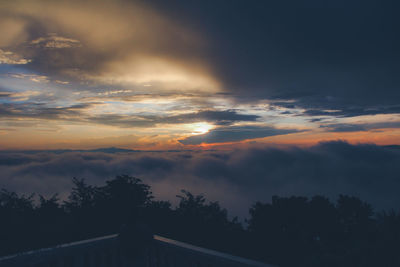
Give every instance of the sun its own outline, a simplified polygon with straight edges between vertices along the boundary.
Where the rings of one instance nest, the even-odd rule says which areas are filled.
[[[195,135],[204,134],[210,131],[210,130],[215,127],[213,125],[206,122],[201,122],[197,123],[193,123],[191,126],[192,130],[193,130],[192,134],[197,134]]]

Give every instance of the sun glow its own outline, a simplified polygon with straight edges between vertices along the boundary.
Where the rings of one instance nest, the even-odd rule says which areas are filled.
[[[201,122],[199,123],[195,123],[191,125],[191,127],[193,130],[192,134],[197,134],[195,135],[204,134],[208,132],[215,127],[211,124],[205,122]]]

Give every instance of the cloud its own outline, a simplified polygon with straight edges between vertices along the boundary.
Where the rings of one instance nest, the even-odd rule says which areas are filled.
[[[180,115],[172,116],[168,118],[162,118],[160,121],[167,123],[169,122],[176,123],[198,122],[203,121],[213,122],[222,125],[229,124],[234,122],[245,121],[255,121],[261,117],[257,115],[243,114],[238,113],[234,110],[224,110],[220,111],[212,110],[203,110],[205,111],[200,111],[193,113],[189,113]]]
[[[32,59],[31,70],[80,81],[94,85],[133,86],[152,85],[145,91],[184,91],[188,90],[214,92],[218,90],[219,84],[217,80],[213,75],[210,67],[202,58],[202,51],[205,47],[205,41],[200,36],[181,24],[165,17],[149,5],[135,1],[72,1],[62,1],[52,2],[41,0],[40,1],[11,3],[4,5],[0,11],[8,15],[0,19],[0,23],[19,25],[19,32],[5,31],[8,39],[7,46]]]
[[[329,103],[327,106],[318,108],[313,108],[305,110],[304,115],[315,116],[321,116],[344,117],[352,117],[369,115],[386,114],[396,114],[400,113],[400,105],[380,106],[370,107],[372,106],[364,107],[350,107],[344,106],[339,108],[338,106],[334,107],[337,109],[329,110]]]
[[[69,48],[73,48],[80,47],[81,45],[80,41],[78,40],[62,37],[54,34],[46,37],[41,37],[37,39],[31,41],[30,44],[36,47],[47,49],[54,49]]]
[[[232,142],[278,135],[268,141],[302,143],[338,136],[327,132],[333,131],[349,138],[344,132],[365,131],[360,140],[374,140],[381,143],[393,143],[395,132],[391,130],[372,133],[373,115],[386,114],[393,117],[400,113],[398,65],[400,44],[396,34],[399,17],[391,9],[374,0],[358,5],[341,1],[321,4],[313,0],[251,3],[235,2],[231,4],[187,1],[183,3],[173,0],[167,4],[157,0],[148,2],[121,0],[56,1],[38,0],[34,1],[11,1],[0,4],[0,57],[5,64],[0,64],[1,112],[3,116],[0,126],[7,127],[14,123],[18,134],[3,134],[3,144],[10,143],[28,146],[24,132],[37,133],[36,122],[58,130],[60,134],[42,138],[42,148],[46,140],[64,137],[68,144],[80,142],[81,136],[75,134],[77,128],[87,136],[86,140],[98,138],[98,131],[103,137],[114,138],[135,134],[146,140],[174,143],[178,147],[187,144],[218,142]],[[306,134],[284,136],[297,131],[292,129],[308,129]],[[370,121],[354,122],[363,115],[370,115]],[[202,130],[193,129],[196,123],[207,125]],[[206,135],[190,136],[211,129]],[[87,105],[80,108],[73,107],[80,104]]]
[[[39,83],[46,83],[49,81],[49,77],[48,77],[44,75],[31,74],[19,73],[10,73],[7,75],[14,78],[23,79],[28,79],[31,81]]]
[[[300,1],[291,0],[270,2],[261,1],[249,3],[237,1],[229,4],[212,2],[199,4],[194,1],[165,3],[155,0],[155,6],[172,17],[178,17],[185,23],[198,26],[201,32],[207,36],[211,45],[206,55],[223,86],[236,96],[239,103],[256,101],[260,99],[293,100],[292,105],[302,109],[315,111],[330,110],[339,110],[338,114],[330,114],[334,116],[353,116],[393,112],[399,114],[398,101],[400,94],[400,81],[398,74],[400,55],[400,39],[396,33],[400,18],[393,10],[400,7],[398,2],[373,0],[360,3],[356,1],[338,1],[320,2],[312,0]],[[231,16],[239,12],[241,16]]]
[[[50,195],[58,191],[64,198],[70,189],[72,177],[84,177],[91,183],[100,184],[115,175],[124,173],[136,176],[151,184],[156,197],[175,201],[175,195],[183,188],[196,193],[204,193],[209,200],[218,200],[234,214],[245,216],[250,205],[256,201],[270,201],[272,195],[288,196],[293,195],[311,196],[317,194],[325,195],[333,199],[340,194],[348,194],[358,196],[364,200],[372,203],[378,210],[382,208],[400,208],[400,198],[398,193],[400,166],[400,150],[398,146],[380,146],[365,144],[353,145],[340,141],[323,143],[307,148],[290,147],[286,148],[274,148],[262,147],[230,151],[187,151],[165,152],[130,152],[116,153],[82,152],[49,153],[45,151],[33,153],[8,151],[0,153],[0,170],[2,174],[0,181],[0,187],[27,193],[35,192]]]
[[[1,49],[0,50],[0,64],[19,65],[23,65],[27,64],[32,61],[31,60],[23,58],[23,57],[19,55],[9,51],[5,51]]]
[[[3,98],[12,96],[12,93],[10,92],[0,92],[0,98]]]
[[[44,120],[55,120],[64,121],[83,122],[89,124],[98,124],[115,126],[124,128],[151,127],[162,124],[188,124],[198,122],[208,122],[220,125],[228,125],[237,122],[256,121],[260,116],[247,114],[240,114],[233,110],[226,110],[220,111],[212,110],[208,110],[178,115],[144,115],[139,113],[123,114],[110,114],[104,113],[97,115],[91,115],[87,110],[103,103],[95,102],[88,102],[61,107],[55,107],[42,103],[30,102],[31,98],[41,94],[37,91],[26,91],[20,93],[4,92],[0,92],[0,97],[13,99],[15,101],[27,101],[23,103],[0,103],[0,113],[3,118],[19,118],[21,119],[32,118]]]
[[[400,80],[396,75],[398,67],[400,41],[396,34],[399,21],[398,15],[393,12],[399,4],[392,2],[384,4],[375,0],[369,1],[360,6],[354,1],[347,3],[340,1],[323,5],[309,0],[280,3],[261,2],[251,4],[236,2],[228,6],[222,3],[196,3],[192,1],[164,3],[160,1],[142,3],[134,1],[74,1],[73,5],[68,1],[29,1],[3,4],[1,11],[0,29],[3,34],[0,46],[6,51],[21,55],[22,59],[31,59],[29,69],[58,76],[91,84],[133,89],[139,93],[180,92],[228,92],[239,103],[257,102],[261,99],[276,100],[275,105],[289,109],[303,109],[305,116],[355,117],[361,115],[399,113],[400,108],[398,104]],[[232,16],[240,10],[241,17]],[[75,49],[56,49],[56,47],[71,48]]]
[[[59,107],[47,107],[46,105],[39,103],[15,103],[11,104],[7,103],[0,103],[0,115],[4,118],[17,118],[22,119],[31,118],[47,120],[69,120],[78,119],[82,115],[82,111],[93,105],[89,103],[72,105],[73,106]],[[21,95],[13,95],[16,97],[21,97]]]
[[[365,123],[352,124],[350,123],[345,124],[345,123],[339,124],[341,123],[337,123],[322,125],[320,127],[332,132],[350,132],[365,131],[378,129],[393,128],[400,128],[400,122],[398,121],[387,121],[387,122]]]
[[[282,135],[299,132],[299,130],[291,129],[278,129],[273,127],[263,126],[265,127],[253,126],[234,126],[230,127],[221,127],[211,131],[205,134],[192,136],[186,138],[178,141],[186,145],[191,145],[215,143],[234,142],[250,139],[261,138],[271,136]]]
[[[5,12],[7,11],[2,9],[6,3],[3,2],[0,8],[0,13],[1,17],[0,22],[0,32],[2,33],[2,37],[0,40],[0,47],[9,47],[18,43],[22,43],[26,41],[28,37],[28,32],[27,27],[28,21],[18,16],[12,16],[9,12]]]
[[[206,110],[204,111],[194,112],[178,115],[172,115],[168,116],[164,115],[149,115],[133,114],[129,115],[109,114],[105,114],[98,116],[88,118],[88,121],[104,124],[125,127],[147,127],[154,126],[158,124],[185,124],[199,122],[204,122],[204,121],[221,125],[225,125],[237,122],[253,121],[257,120],[260,116],[247,114],[239,114],[235,111],[231,110],[224,110],[220,111],[212,110]]]

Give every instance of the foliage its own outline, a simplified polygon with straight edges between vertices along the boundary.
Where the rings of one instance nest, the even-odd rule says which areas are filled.
[[[288,197],[273,196],[271,203],[256,202],[249,210],[249,217],[244,226],[237,218],[230,218],[226,209],[222,208],[218,202],[208,202],[203,195],[195,195],[182,189],[179,202],[175,208],[167,201],[154,200],[150,186],[143,183],[140,179],[126,175],[121,175],[109,180],[102,186],[88,185],[84,179],[72,178],[73,187],[67,199],[63,203],[57,194],[48,198],[22,195],[2,189],[0,193],[0,255],[4,255],[118,232],[122,224],[130,220],[142,220],[157,233],[171,238],[210,248],[283,266],[400,266],[400,257],[398,251],[400,244],[400,213],[393,210],[375,213],[370,205],[356,197],[340,195],[335,203],[320,195],[309,198],[296,196]]]

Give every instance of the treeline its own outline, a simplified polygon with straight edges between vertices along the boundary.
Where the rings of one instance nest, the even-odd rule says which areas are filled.
[[[91,186],[82,179],[73,179],[74,186],[67,200],[61,202],[57,195],[47,198],[40,196],[36,202],[34,196],[19,195],[4,189],[0,192],[0,255],[4,255],[115,233],[131,218],[141,218],[155,233],[185,242],[283,266],[400,266],[400,214],[394,211],[375,213],[370,205],[357,198],[341,195],[335,204],[323,196],[316,196],[310,199],[305,197],[273,197],[271,203],[255,203],[249,210],[249,217],[244,225],[235,218],[230,219],[226,211],[216,202],[209,202],[201,195],[196,196],[184,190],[179,197],[180,201],[177,207],[172,207],[168,201],[154,201],[150,187],[137,178],[125,175],[106,181],[105,186]]]

